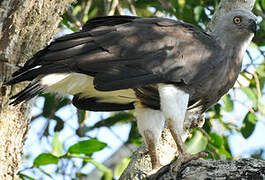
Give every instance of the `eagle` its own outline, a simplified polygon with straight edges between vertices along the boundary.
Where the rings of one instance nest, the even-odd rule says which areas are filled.
[[[97,17],[88,21],[83,27],[81,31],[66,35],[55,40],[28,60],[20,69],[13,73],[13,78],[5,84],[12,85],[25,81],[30,81],[29,85],[19,93],[11,97],[11,104],[15,105],[28,100],[43,92],[54,93],[62,96],[73,95],[72,103],[79,109],[94,111],[118,111],[134,109],[139,131],[143,138],[151,158],[152,168],[157,169],[161,166],[157,153],[157,143],[166,124],[178,148],[179,154],[178,162],[173,165],[177,168],[183,163],[197,157],[188,153],[184,146],[184,128],[183,123],[186,117],[195,120],[201,118],[205,111],[214,104],[233,87],[241,69],[243,56],[256,31],[256,24],[257,18],[252,12],[244,10],[233,10],[220,18],[212,32],[207,33],[192,25],[181,21],[164,18],[143,18],[131,16],[115,16]]]

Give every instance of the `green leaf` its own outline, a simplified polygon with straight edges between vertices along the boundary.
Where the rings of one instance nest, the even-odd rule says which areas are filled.
[[[223,140],[221,136],[220,136],[216,133],[212,133],[208,134],[210,135],[212,142],[213,145],[219,148],[223,145]]]
[[[115,173],[114,171],[115,176],[119,178],[120,177],[122,173],[128,165],[130,161],[130,158],[125,158],[123,159],[122,159],[118,166],[115,168]]]
[[[244,138],[248,138],[253,132],[255,128],[256,123],[258,120],[258,119],[255,114],[254,114],[250,112],[248,112],[248,113],[244,119],[243,123],[244,125],[240,130]]]
[[[33,165],[34,167],[38,167],[42,165],[53,164],[58,164],[58,158],[55,156],[51,154],[47,153],[43,153],[41,154],[34,159]]]
[[[132,121],[131,124],[131,128],[129,134],[129,136],[127,142],[129,143],[133,143],[137,145],[137,146],[141,146],[140,145],[142,142],[142,137],[141,137],[137,128],[137,124],[136,121]]]
[[[27,175],[22,173],[17,173],[19,174],[19,178],[23,180],[37,180]]]
[[[179,5],[182,7],[184,7],[186,2],[186,0],[178,0]]]
[[[58,157],[63,155],[63,144],[59,139],[59,134],[57,131],[52,138],[52,147],[53,149],[52,154]]]
[[[225,159],[231,159],[232,157],[230,153],[223,147],[220,148],[216,150],[218,151],[218,152],[224,156],[225,156]],[[224,158],[223,157],[223,159],[224,159]]]
[[[233,108],[234,105],[232,99],[231,101],[231,96],[228,94],[225,95],[225,97],[224,95],[222,99],[224,103],[224,110],[228,112],[234,111],[233,110],[234,106]]]
[[[68,153],[73,154],[91,154],[97,151],[99,151],[106,147],[107,145],[108,144],[99,141],[95,139],[91,139],[89,140],[81,141],[69,147],[68,152]]]
[[[198,153],[199,152],[200,152],[206,148],[208,142],[207,138],[203,136],[203,135],[200,131],[196,130],[195,130],[192,137],[186,144],[187,149],[189,153],[194,154]]]
[[[202,6],[197,6],[194,8],[195,20],[198,21],[199,21],[199,20],[204,9]]]
[[[81,6],[77,5],[78,6],[75,6],[73,10],[72,15],[75,16],[81,11]]]
[[[256,69],[256,71],[260,76],[265,77],[265,63],[263,63],[259,65]]]
[[[265,116],[265,103],[263,103],[260,99],[258,106],[260,111],[260,115],[261,114]]]
[[[258,98],[257,93],[255,93],[253,89],[246,87],[242,87],[244,88],[241,88],[243,92],[247,95],[250,100],[252,101],[254,109],[256,109],[258,104]]]

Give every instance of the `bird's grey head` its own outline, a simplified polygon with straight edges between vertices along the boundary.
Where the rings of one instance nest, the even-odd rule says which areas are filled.
[[[234,10],[221,17],[217,23],[213,32],[214,35],[221,41],[225,43],[240,43],[244,42],[249,43],[252,39],[253,38],[255,33],[256,33],[256,24],[257,18],[252,12],[244,10]]]

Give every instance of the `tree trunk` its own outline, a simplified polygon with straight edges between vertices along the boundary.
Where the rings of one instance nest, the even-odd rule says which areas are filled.
[[[24,87],[25,83],[10,87],[3,86],[3,83],[11,78],[11,73],[17,69],[16,65],[22,64],[36,52],[46,45],[56,32],[58,24],[61,20],[60,16],[64,11],[65,7],[74,0],[49,0],[45,1],[41,0],[1,0],[0,5],[0,85],[1,89],[0,94],[0,179],[18,179],[17,175],[23,152],[23,146],[28,128],[29,128],[31,104],[29,103],[22,103],[14,107],[8,105],[10,96],[13,95]]]
[[[134,179],[145,179],[147,174],[151,174],[151,170],[152,170],[151,166],[150,157],[145,153],[141,153],[145,151],[145,146],[143,143],[140,148],[134,153],[130,162],[128,166],[125,170],[120,178],[121,180]],[[212,31],[214,29],[216,21],[222,16],[231,10],[240,9],[252,10],[253,6],[254,6],[255,0],[221,0],[221,1],[216,11],[213,16],[211,21],[208,25],[208,31]],[[162,165],[169,164],[177,152],[177,149],[175,143],[168,130],[165,129],[158,145],[158,153],[160,157],[160,162],[162,159]],[[191,131],[193,128],[202,126],[204,122],[192,122],[191,124],[189,119],[185,119],[184,125],[187,130]],[[218,162],[217,164],[213,162],[213,166],[218,167]],[[186,168],[187,172],[193,169],[191,168]],[[211,179],[210,175],[207,177]],[[209,162],[205,161],[207,163],[203,165],[205,165]],[[171,179],[169,178],[163,178],[166,179]]]

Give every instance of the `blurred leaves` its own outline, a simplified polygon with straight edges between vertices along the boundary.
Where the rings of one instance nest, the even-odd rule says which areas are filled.
[[[56,133],[53,137],[52,144],[53,148],[53,152],[51,153],[43,153],[37,156],[34,160],[33,165],[31,168],[37,168],[43,173],[51,178],[52,178],[52,175],[43,170],[40,166],[46,165],[55,164],[57,165],[60,159],[81,158],[88,162],[92,164],[97,168],[104,172],[105,178],[107,180],[111,180],[112,178],[112,173],[110,169],[99,163],[98,163],[91,158],[91,156],[93,153],[101,150],[107,146],[106,144],[95,139],[80,141],[77,143],[69,147],[66,154],[63,155],[63,151],[64,151],[62,143],[59,140],[59,133]],[[27,178],[31,179],[32,178],[28,176],[23,174],[24,173],[19,173],[21,178],[23,179],[27,179]]]

